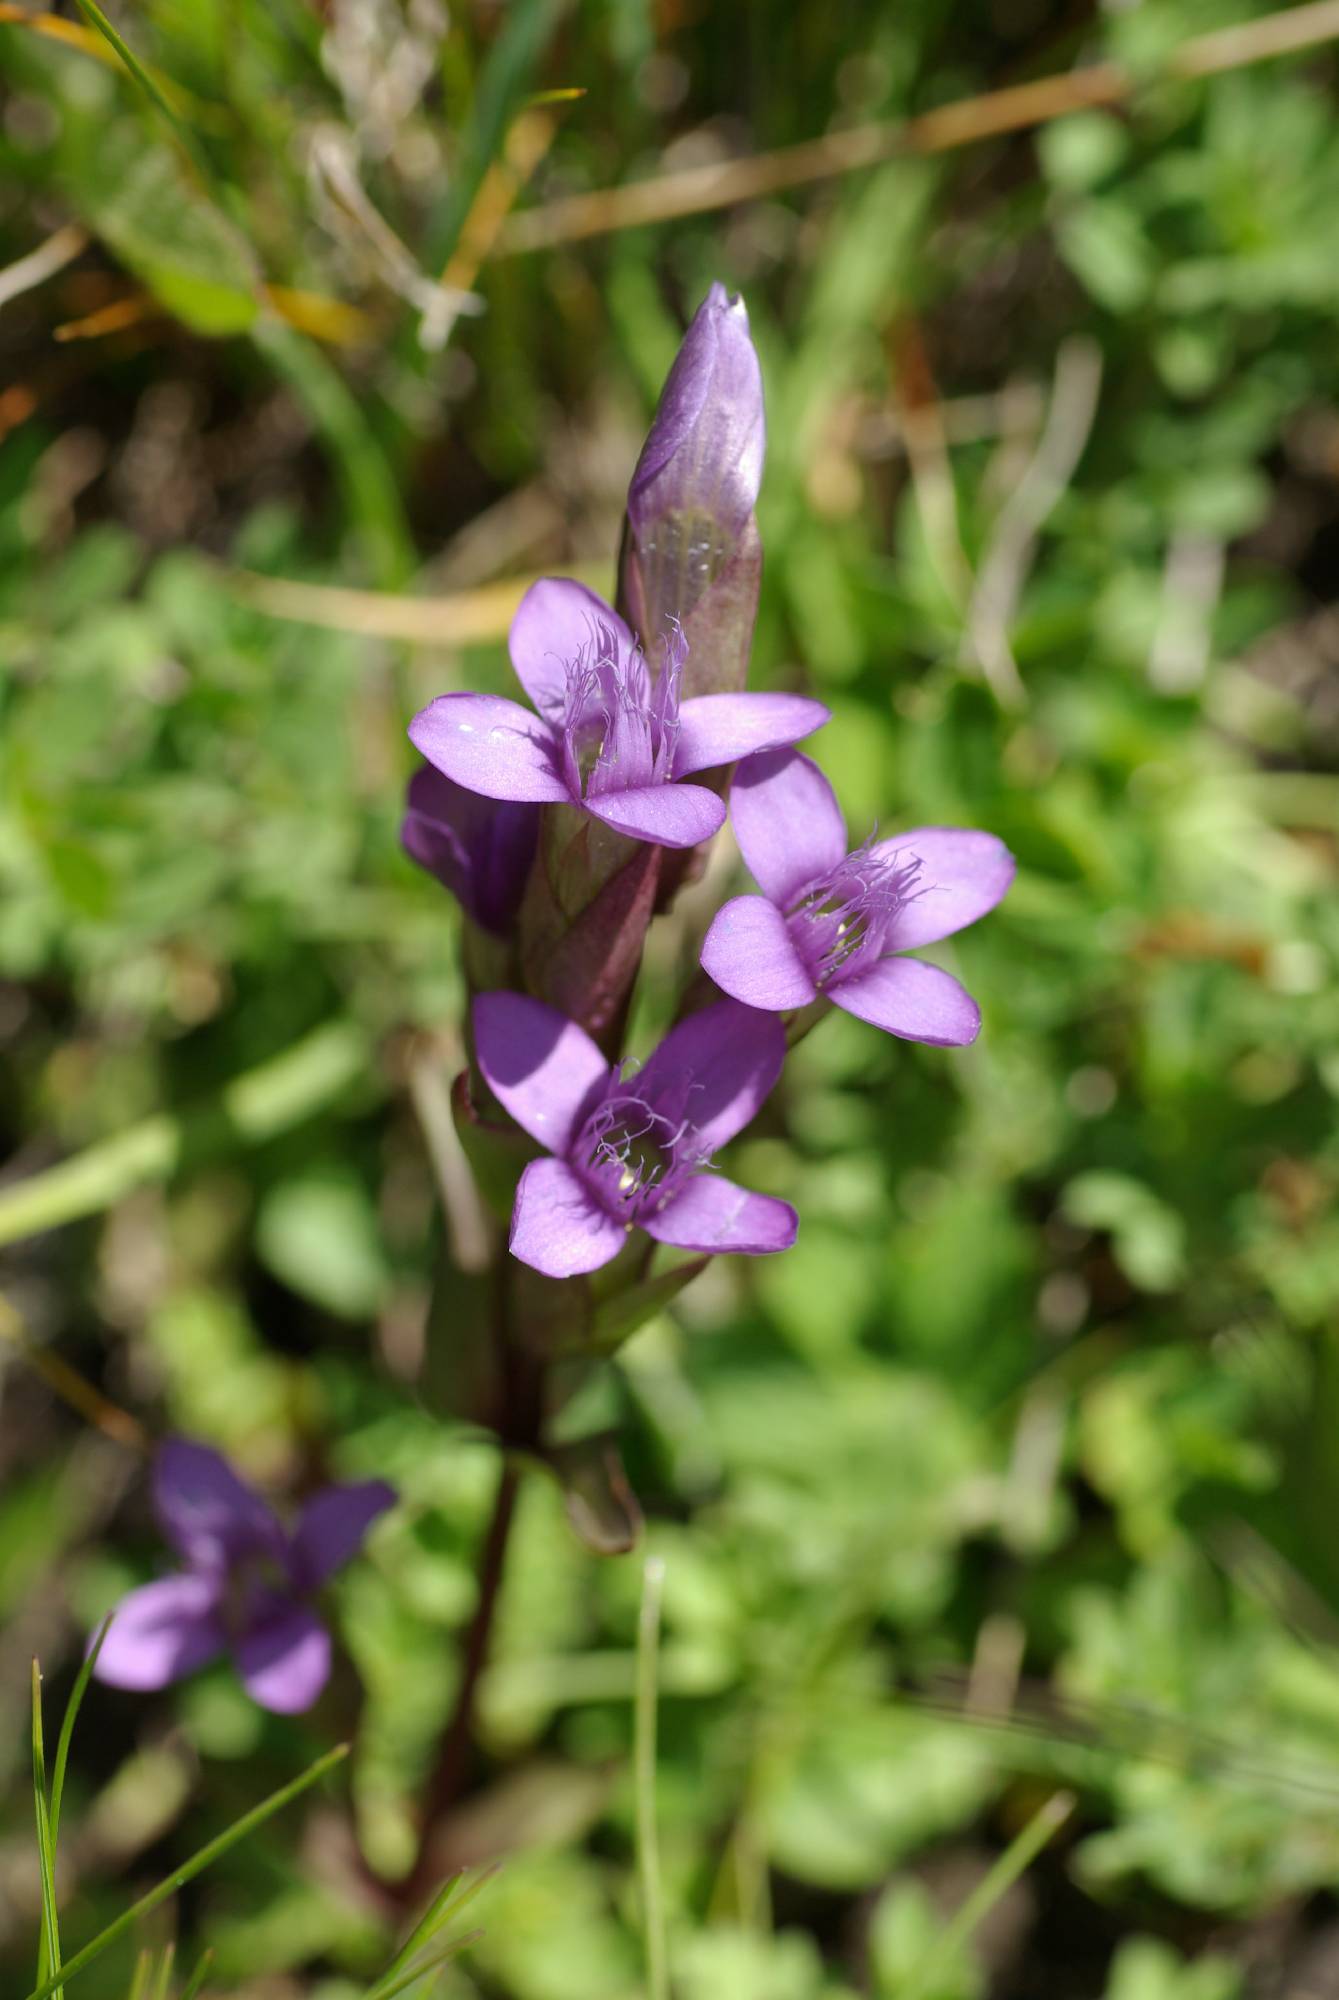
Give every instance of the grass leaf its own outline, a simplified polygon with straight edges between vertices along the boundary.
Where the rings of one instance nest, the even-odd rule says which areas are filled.
[[[299,1776],[242,1817],[120,1915],[67,1962],[61,1976],[39,1984],[26,2000],[49,2000],[61,1990],[62,1982],[82,1971],[109,1946],[144,1917],[327,1774],[349,1754],[350,1745],[344,1743],[324,1755]]]

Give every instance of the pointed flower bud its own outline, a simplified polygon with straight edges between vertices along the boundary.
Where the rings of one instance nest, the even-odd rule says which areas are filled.
[[[753,513],[761,478],[766,438],[761,377],[743,303],[715,283],[691,323],[672,368],[630,485],[620,595],[645,644],[652,647],[675,623],[681,625],[689,645],[683,692],[688,696],[743,689],[757,603],[762,560]]]

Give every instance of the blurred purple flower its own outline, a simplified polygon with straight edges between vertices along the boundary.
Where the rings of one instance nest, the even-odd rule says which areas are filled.
[[[806,736],[828,719],[828,709],[814,700],[789,694],[713,695],[680,701],[683,643],[671,634],[662,670],[655,677],[623,620],[592,591],[571,580],[544,579],[532,586],[519,607],[509,635],[512,663],[538,714],[502,697],[465,693],[440,696],[411,721],[409,736],[431,765],[460,787],[496,800],[573,804],[625,835],[664,847],[691,847],[714,835],[725,817],[722,801],[706,787],[677,783],[682,778]]]
[[[560,1278],[597,1269],[617,1256],[634,1225],[662,1243],[702,1252],[768,1253],[790,1248],[799,1225],[788,1203],[740,1187],[715,1173],[703,1172],[712,1153],[737,1133],[760,1107],[780,1074],[786,1043],[779,1022],[725,1000],[695,1014],[673,1028],[639,1072],[626,1076],[609,1062],[581,1028],[538,1001],[504,991],[476,998],[473,1019],[479,1064],[489,1086],[516,1122],[552,1155],[527,1165],[517,1189],[510,1240],[512,1253],[541,1272]]]
[[[750,758],[737,772],[732,789],[731,818],[741,851],[763,894],[738,897],[719,910],[704,940],[701,963],[719,987],[751,1007],[779,1012],[804,1007],[822,995],[848,1012],[902,1038],[941,1045],[970,1044],[980,1030],[978,1005],[954,978],[934,965],[895,954],[940,940],[974,922],[998,904],[1014,878],[1015,862],[1000,840],[985,832],[940,827],[921,828],[847,852],[845,825],[830,784],[810,759],[791,750]]]
[[[482,928],[501,937],[507,933],[519,909],[537,843],[540,811],[535,804],[497,801],[461,787],[428,765],[410,779],[401,836],[406,852],[453,893],[469,917]]]
[[[627,514],[635,535],[643,540],[660,517],[678,513],[702,515],[731,538],[737,536],[754,507],[760,487],[766,439],[761,374],[742,298],[729,296],[721,284],[714,282],[688,329],[671,369],[629,487]]]
[[[163,1534],[184,1560],[185,1568],[133,1591],[118,1605],[96,1662],[95,1677],[116,1687],[152,1691],[193,1672],[229,1648],[247,1692],[261,1705],[278,1713],[297,1713],[313,1705],[330,1675],[330,1635],[305,1601],[358,1551],[373,1521],[396,1501],[395,1491],[383,1481],[328,1486],[306,1502],[290,1535],[258,1494],[240,1480],[220,1454],[195,1442],[172,1438],[157,1453],[153,1475],[153,1502]]]

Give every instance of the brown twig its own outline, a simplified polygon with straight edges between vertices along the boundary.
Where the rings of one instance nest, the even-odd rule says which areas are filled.
[[[900,122],[884,121],[840,131],[764,154],[666,173],[620,186],[569,196],[508,219],[491,255],[520,254],[638,226],[709,212],[883,163],[899,155],[939,153],[1033,127],[1080,110],[1121,103],[1134,94],[1144,80],[1115,62],[1104,62],[976,96]],[[1317,1],[1189,40],[1169,56],[1163,75],[1174,80],[1199,79],[1339,39],[1339,0]]]
[[[7,1300],[0,1296],[0,1335],[20,1353],[51,1391],[80,1416],[114,1442],[142,1454],[152,1450],[152,1441],[140,1421],[108,1398],[60,1356],[32,1341],[19,1313]]]

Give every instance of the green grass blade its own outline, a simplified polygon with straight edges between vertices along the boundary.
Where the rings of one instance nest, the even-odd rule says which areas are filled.
[[[427,258],[433,269],[440,271],[454,252],[463,223],[488,167],[500,155],[509,121],[527,97],[533,76],[566,8],[568,0],[517,0],[504,14],[472,93],[467,125],[460,148],[460,163],[439,212],[429,224]]]
[[[79,10],[95,31],[105,39],[136,84],[165,121],[172,138],[192,171],[211,191],[214,185],[213,169],[192,132],[182,122],[157,83],[95,0],[75,0]]]
[[[414,566],[414,550],[399,491],[383,449],[359,402],[339,372],[316,346],[275,317],[261,316],[249,333],[259,352],[304,405],[330,455],[343,488],[345,501],[358,528],[376,585],[389,592],[402,588]]]
[[[390,1985],[382,1984],[367,1996],[367,2000],[395,2000],[410,1989],[417,1981],[439,1970],[448,1962],[483,1936],[482,1930],[476,1929],[451,1940],[417,1965],[408,1967]]]
[[[660,1865],[656,1804],[657,1720],[657,1676],[661,1596],[664,1574],[664,1560],[651,1556],[644,1565],[642,1600],[638,1627],[634,1735],[636,1807],[636,1842],[646,1956],[648,2000],[669,2000],[667,1935]]]
[[[111,1622],[112,1614],[108,1613],[95,1635],[81,1668],[66,1708],[53,1765],[50,1796],[49,1819],[53,1853],[58,1837],[65,1777],[75,1722]]]
[[[92,1963],[108,1946],[149,1913],[323,1777],[349,1754],[350,1745],[344,1743],[327,1753],[294,1780],[255,1807],[114,1920],[65,1964],[59,1977],[38,1985],[26,2000],[51,2000],[61,1986]]]
[[[170,1941],[165,1948],[152,2000],[169,2000],[171,1979],[175,1964],[176,1946],[174,1941]]]
[[[61,2000],[61,1963],[55,1877],[55,1847],[49,1815],[42,1718],[41,1675],[38,1662],[34,1659],[32,1666],[32,1757],[36,1823],[42,1902],[42,1929],[38,1959],[37,1976],[40,1983],[48,1972],[53,1975],[47,1988]]]
[[[1074,1810],[1076,1801],[1072,1793],[1057,1792],[1037,1811],[964,1900],[938,1938],[932,1952],[922,1964],[919,1975],[908,1983],[907,2000],[915,2000],[928,1989],[939,1966],[952,1962],[989,1912],[1029,1867]]]
[[[233,1079],[213,1102],[149,1118],[51,1168],[0,1191],[0,1246],[106,1209],[139,1186],[166,1179],[182,1165],[262,1142],[319,1110],[370,1069],[366,1036],[353,1022],[340,1020],[321,1027],[282,1053]]]
[[[201,1989],[212,1965],[214,1957],[213,1948],[207,1948],[197,1963],[180,1996],[180,2000],[195,2000]]]
[[[495,1875],[500,1864],[494,1864],[479,1873],[467,1887],[462,1887],[464,1870],[450,1877],[433,1896],[426,1910],[369,1995],[367,2000],[387,2000],[388,1992],[394,1989],[389,1984],[408,1966],[410,1962],[437,1934],[448,1919],[456,1920]]]
[[[152,1971],[152,1954],[149,1948],[145,1946],[137,1955],[129,1989],[127,2000],[147,2000],[149,1979]]]

